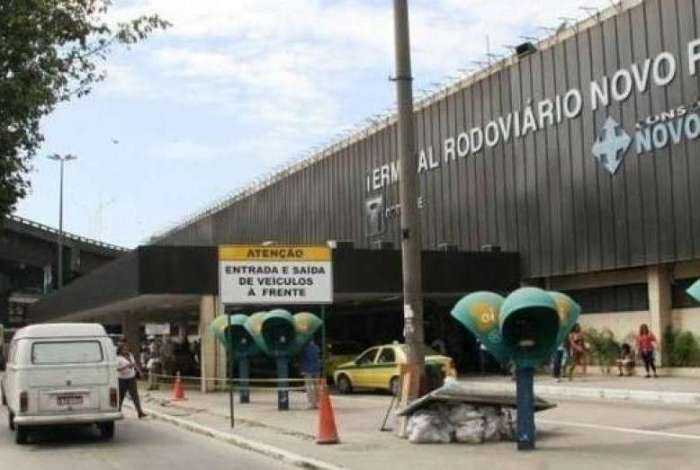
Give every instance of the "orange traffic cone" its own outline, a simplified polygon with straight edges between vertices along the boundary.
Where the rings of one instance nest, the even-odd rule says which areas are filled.
[[[180,372],[177,372],[175,381],[173,386],[172,399],[174,401],[181,401],[186,400],[183,386],[181,381]]]
[[[339,443],[339,440],[331,401],[324,381],[322,378],[319,382],[319,420],[318,433],[316,441],[317,444],[334,444]]]

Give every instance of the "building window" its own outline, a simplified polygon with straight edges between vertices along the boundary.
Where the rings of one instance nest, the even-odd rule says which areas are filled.
[[[677,279],[673,281],[672,288],[672,308],[688,308],[700,306],[698,302],[688,295],[686,291],[698,278],[692,278],[690,279]]]
[[[571,290],[565,292],[570,296],[582,307],[582,314],[588,314],[648,310],[647,284],[643,283],[626,285],[605,287],[590,289]]]

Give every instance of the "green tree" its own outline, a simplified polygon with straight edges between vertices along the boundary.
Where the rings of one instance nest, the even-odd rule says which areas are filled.
[[[156,30],[168,28],[170,24],[156,15],[142,16],[126,22],[112,24],[106,19],[113,0],[0,0],[0,220],[14,209],[16,202],[26,195],[30,185],[28,174],[31,168],[31,162],[43,140],[40,128],[40,118],[52,112],[59,103],[82,97],[90,93],[94,85],[106,77],[103,66],[114,46],[121,45],[128,47],[146,38]]]

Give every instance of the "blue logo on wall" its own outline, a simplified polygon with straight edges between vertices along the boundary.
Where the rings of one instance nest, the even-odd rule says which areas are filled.
[[[608,117],[592,148],[592,152],[595,157],[603,166],[607,171],[614,175],[622,162],[624,156],[632,142],[632,138],[629,135],[615,119]]]

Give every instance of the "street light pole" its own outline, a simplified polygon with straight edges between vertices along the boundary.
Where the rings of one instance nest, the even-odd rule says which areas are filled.
[[[48,158],[55,161],[58,161],[60,165],[59,202],[59,228],[57,244],[58,248],[58,264],[57,271],[58,289],[63,288],[63,200],[64,162],[71,161],[77,159],[77,157],[73,155],[61,155],[56,154],[48,156]]]
[[[403,387],[407,395],[402,396],[402,401],[412,401],[419,396],[421,378],[424,367],[423,296],[422,292],[421,255],[421,232],[417,201],[418,195],[418,160],[415,148],[412,78],[410,48],[409,20],[407,0],[394,0],[395,30],[396,80],[398,109],[398,129],[400,172],[399,185],[400,190],[402,266],[404,305],[404,335],[407,348],[408,387]]]

